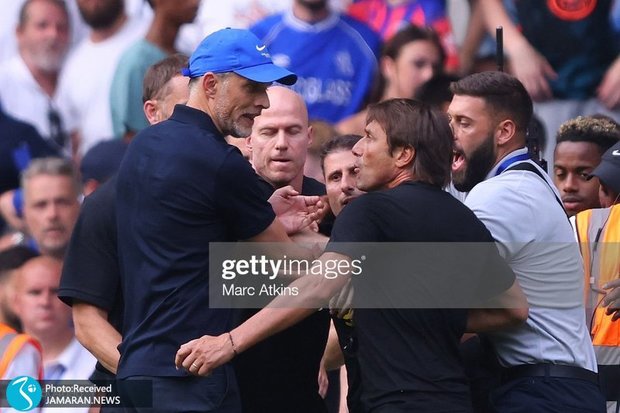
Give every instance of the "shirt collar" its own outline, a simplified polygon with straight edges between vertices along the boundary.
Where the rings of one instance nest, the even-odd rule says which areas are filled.
[[[198,109],[184,105],[177,104],[174,108],[173,113],[169,119],[172,120],[187,124],[191,124],[199,127],[217,135],[222,140],[224,140],[224,136],[218,130],[210,116],[204,112]]]
[[[73,365],[78,362],[78,358],[80,353],[80,349],[81,345],[75,337],[74,337],[69,344],[56,359],[47,365],[53,365],[57,364],[64,367],[65,371],[69,369]]]
[[[522,148],[518,149],[509,153],[502,158],[497,163],[489,172],[485,178],[485,180],[489,179],[495,176],[496,176],[497,171],[504,161],[505,161],[520,155],[527,154],[529,150],[525,147]]]
[[[324,19],[318,22],[314,23],[309,23],[299,19],[295,17],[291,7],[284,14],[283,21],[289,26],[299,31],[312,32],[319,32],[324,31],[330,29],[338,24],[340,18],[339,14],[334,12],[330,10],[329,15]]]

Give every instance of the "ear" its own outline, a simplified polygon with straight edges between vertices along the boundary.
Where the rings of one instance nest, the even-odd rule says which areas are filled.
[[[381,72],[388,82],[390,79],[394,77],[395,68],[395,64],[394,60],[390,57],[386,56],[382,56],[380,62],[380,68]]]
[[[516,126],[514,122],[510,119],[506,119],[501,121],[498,125],[496,129],[495,135],[498,146],[503,146],[511,142],[516,133]]]
[[[207,97],[213,97],[217,91],[217,87],[219,83],[218,78],[211,72],[207,72],[203,77],[201,82],[204,92]]]
[[[312,145],[312,143],[314,139],[314,130],[312,125],[311,124],[308,128],[308,146]]]
[[[246,147],[251,154],[252,150],[252,139],[251,135],[247,137],[246,136],[245,141]]]
[[[395,149],[393,157],[395,158],[395,163],[398,168],[404,168],[408,166],[412,165],[415,158],[416,152],[414,148],[410,146],[400,147]]]
[[[156,100],[155,100],[150,99],[145,102],[143,106],[143,110],[147,119],[150,125],[151,124],[152,125],[158,122],[158,110],[156,102]]]

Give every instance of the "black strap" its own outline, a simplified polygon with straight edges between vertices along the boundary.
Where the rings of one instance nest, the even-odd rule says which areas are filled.
[[[557,195],[547,180],[540,171],[532,164],[528,162],[520,162],[504,170],[504,172],[512,170],[522,170],[532,172],[539,176],[549,187],[554,196],[556,200],[559,204],[564,212],[568,216],[561,200]]]

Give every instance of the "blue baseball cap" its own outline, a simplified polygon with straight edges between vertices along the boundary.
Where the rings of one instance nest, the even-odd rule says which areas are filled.
[[[218,73],[233,72],[241,76],[254,81],[264,83],[277,82],[287,85],[293,85],[297,80],[297,75],[281,67],[274,64],[266,47],[253,33],[248,30],[226,28],[215,32],[204,38],[189,59],[189,67],[182,70],[182,74],[192,78],[199,77],[208,72]]]

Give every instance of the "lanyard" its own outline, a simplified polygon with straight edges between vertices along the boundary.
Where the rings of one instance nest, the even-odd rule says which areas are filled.
[[[525,153],[527,154],[521,154],[510,158],[501,163],[496,172],[495,176],[497,176],[507,169],[509,167],[515,163],[521,161],[527,160],[530,159],[529,154]]]

